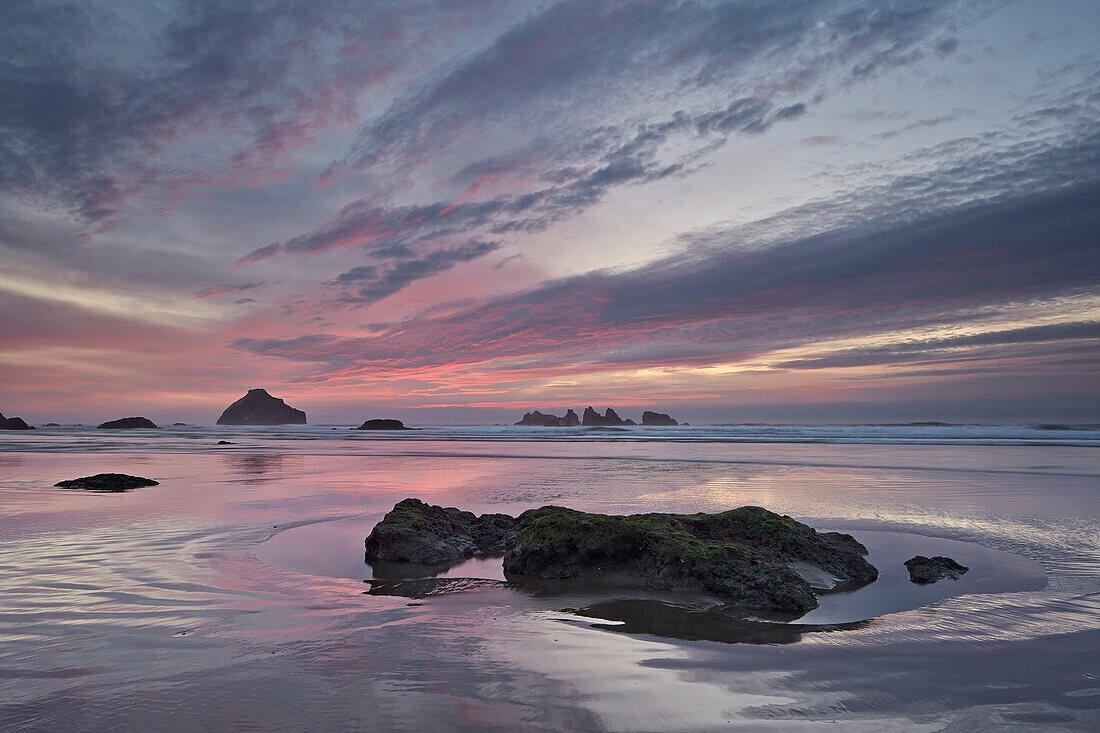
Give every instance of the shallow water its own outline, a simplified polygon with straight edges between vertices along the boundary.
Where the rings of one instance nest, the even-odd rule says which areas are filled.
[[[874,444],[575,439],[501,430],[506,438],[450,428],[447,435],[323,436],[320,430],[189,430],[147,437],[65,429],[4,441],[0,466],[0,730],[462,728],[663,730],[842,726],[846,729],[1002,729],[1013,726],[1094,731],[1100,721],[1100,449],[1068,445]],[[517,512],[550,502],[598,512],[711,511],[755,503],[825,528],[851,532],[867,544],[884,578],[860,592],[822,596],[822,607],[769,638],[720,617],[682,614],[682,605],[698,611],[707,601],[615,591],[607,595],[525,592],[499,582],[499,562],[445,570],[446,579],[410,589],[364,582],[376,574],[362,560],[362,538],[387,509],[406,495],[477,511]],[[964,578],[921,588],[907,583],[896,561],[915,554],[950,554],[973,568]],[[121,494],[90,494],[52,488],[60,480],[109,470],[156,478],[162,485]],[[827,632],[807,629],[859,618],[870,620]]]

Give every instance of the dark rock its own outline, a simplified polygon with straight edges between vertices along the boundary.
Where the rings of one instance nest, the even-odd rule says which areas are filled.
[[[128,417],[102,423],[97,427],[100,429],[156,429],[159,427],[148,419],[144,417]]]
[[[374,528],[365,541],[366,559],[429,564],[449,563],[483,555],[502,555],[505,550],[505,540],[512,530],[515,519],[505,514],[488,514],[480,516],[451,507],[447,508],[429,505],[415,498],[401,500]]]
[[[398,503],[373,530],[366,541],[366,559],[429,564],[456,563],[474,556],[504,554],[504,569],[510,580],[538,579],[560,581],[595,579],[626,581],[659,590],[701,591],[717,595],[742,608],[787,613],[802,613],[818,606],[814,589],[795,568],[804,565],[832,576],[845,590],[868,584],[878,578],[878,571],[864,558],[868,550],[848,534],[821,533],[788,517],[750,506],[716,514],[647,514],[623,516],[592,514],[553,506],[527,511],[515,519],[501,513],[478,516],[461,510],[428,505],[411,497]]]
[[[572,408],[570,408],[562,419],[562,426],[567,427],[581,426],[581,420]]]
[[[246,395],[226,408],[217,421],[218,425],[261,425],[306,424],[306,414],[285,404],[284,400],[271,396],[265,389],[250,389]]]
[[[234,443],[230,441],[224,440],[219,440],[216,445],[232,445],[236,443]]]
[[[564,418],[541,412],[537,410],[524,414],[520,421],[516,422],[515,425],[525,426],[554,427],[562,426],[564,423]]]
[[[123,492],[137,488],[160,485],[157,481],[146,478],[116,473],[104,473],[70,480],[61,481],[55,484],[56,487],[71,489],[79,489],[96,492]]]
[[[675,426],[679,424],[676,420],[672,418],[667,414],[650,411],[644,411],[642,415],[642,425],[661,426]]]
[[[821,533],[788,517],[750,506],[716,514],[650,514],[619,516],[592,514],[551,506],[522,513],[516,520],[516,532],[503,561],[506,575],[561,580],[595,578],[628,579],[654,589],[702,591],[717,595],[745,608],[784,612],[805,612],[818,606],[814,590],[790,565],[802,562],[828,572],[846,587],[858,587],[876,580],[878,572],[864,557],[866,549],[852,537],[835,533]]]
[[[60,424],[59,424],[51,422],[44,424],[44,427],[60,427]]]
[[[947,578],[957,580],[970,569],[961,565],[954,560],[944,556],[935,556],[930,558],[918,555],[903,563],[909,572],[910,579],[913,583],[924,584],[934,583],[942,579]]]
[[[36,428],[26,423],[22,418],[18,417],[5,418],[2,413],[0,416],[0,430],[32,430]]]
[[[394,419],[371,419],[364,422],[357,430],[410,430],[400,420]]]
[[[624,420],[622,424],[625,426],[635,426],[638,424],[632,419],[628,419],[630,418]]]
[[[173,426],[187,426],[187,424],[182,422],[177,422],[173,423]]]
[[[620,426],[625,423],[612,408],[608,407],[602,416],[589,405],[584,411],[581,423],[585,426]]]

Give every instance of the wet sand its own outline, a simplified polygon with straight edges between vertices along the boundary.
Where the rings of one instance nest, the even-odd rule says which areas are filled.
[[[0,721],[3,730],[400,729],[710,730],[714,729],[995,730],[1011,727],[1095,731],[1100,722],[1100,469],[1091,449],[1060,447],[763,446],[660,446],[574,446],[570,459],[534,445],[387,443],[353,456],[313,441],[308,451],[243,449],[231,453],[127,451],[0,453]],[[478,511],[516,512],[550,502],[600,512],[709,511],[751,503],[789,514],[816,527],[851,532],[867,544],[883,579],[857,592],[822,596],[822,607],[797,620],[757,630],[713,607],[713,601],[609,590],[558,593],[516,588],[499,580],[499,561],[446,569],[449,591],[391,595],[362,559],[362,538],[387,509],[406,495]],[[949,554],[973,569],[961,579],[924,587],[909,585],[895,561],[916,554]],[[55,480],[114,470],[154,478],[162,485],[116,495],[91,495],[51,488]]]

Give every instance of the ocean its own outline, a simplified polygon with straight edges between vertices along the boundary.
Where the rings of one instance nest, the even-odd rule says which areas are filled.
[[[1100,720],[1100,426],[919,424],[842,426],[736,425],[659,428],[525,428],[509,426],[445,426],[390,433],[355,431],[343,426],[228,427],[180,426],[153,431],[109,431],[69,426],[0,435],[0,730],[751,730],[1098,730]],[[850,532],[868,547],[881,579],[859,591],[821,596],[821,607],[791,622],[734,620],[711,598],[618,588],[540,589],[507,583],[498,560],[477,560],[399,581],[363,560],[363,540],[389,507],[408,496],[478,512],[518,512],[547,503],[606,513],[717,511],[753,503],[824,529]],[[54,489],[55,482],[103,471],[152,477],[161,484],[116,495]],[[948,554],[972,569],[960,579],[916,587],[900,563],[914,554]]]

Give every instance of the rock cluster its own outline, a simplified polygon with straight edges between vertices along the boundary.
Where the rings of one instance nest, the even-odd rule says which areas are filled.
[[[151,479],[123,474],[111,473],[103,473],[85,477],[57,482],[54,486],[62,488],[86,490],[96,492],[115,493],[128,491],[137,488],[160,485],[157,481]]]
[[[583,416],[579,418],[573,409],[569,409],[563,417],[535,410],[527,413],[514,425],[545,427],[572,427],[576,426],[605,427],[633,426],[638,424],[633,419],[622,419],[612,407],[606,407],[604,414],[600,414],[591,406],[587,406],[583,412]],[[680,424],[668,414],[646,411],[642,415],[642,425],[674,426]]]
[[[97,426],[100,429],[158,429],[158,426],[150,420],[144,417],[138,417],[127,417],[105,422]]]
[[[587,426],[621,426],[634,423],[625,421],[619,417],[617,413],[610,407],[606,408],[604,415],[601,415],[590,406],[585,408],[582,417],[582,425]]]
[[[919,555],[907,560],[904,564],[908,571],[912,582],[920,584],[930,584],[945,578],[957,580],[970,569],[960,564],[951,558],[943,556],[926,557]]]
[[[594,514],[553,506],[530,510],[515,518],[500,514],[477,516],[457,509],[432,506],[408,498],[395,506],[366,540],[367,559],[429,563],[456,562],[479,555],[504,554],[504,571],[510,579],[536,578],[560,581],[600,578],[631,581],[653,589],[709,592],[744,608],[790,613],[807,611],[818,606],[813,588],[792,566],[809,565],[836,578],[842,588],[855,588],[876,580],[879,572],[864,558],[868,551],[850,535],[819,532],[786,516],[750,506],[714,514],[646,514],[623,516]]]
[[[563,417],[559,417],[555,415],[541,412],[537,410],[531,412],[525,413],[522,419],[514,424],[516,425],[546,427],[573,427],[581,425],[581,421],[573,409],[569,409]]]
[[[34,426],[29,425],[21,417],[13,417],[7,418],[0,414],[0,430],[31,430],[35,429]]]
[[[218,425],[263,425],[306,424],[306,415],[303,411],[290,407],[281,399],[273,397],[264,389],[258,388],[249,390],[246,395],[227,407],[217,421]]]

